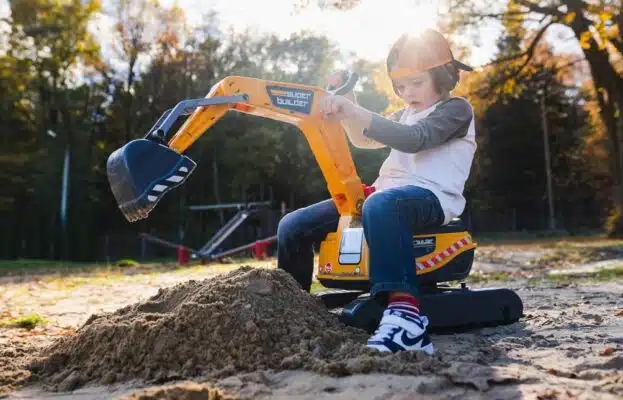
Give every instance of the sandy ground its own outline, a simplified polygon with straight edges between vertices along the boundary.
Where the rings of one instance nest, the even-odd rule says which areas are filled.
[[[170,382],[163,386],[147,387],[138,382],[107,386],[88,386],[67,393],[49,393],[39,385],[24,386],[29,374],[23,367],[27,358],[60,336],[73,334],[92,314],[113,311],[156,294],[159,289],[192,279],[204,279],[234,268],[238,265],[191,268],[167,272],[152,272],[148,269],[86,276],[28,276],[0,278],[0,320],[36,312],[49,322],[35,329],[0,328],[0,398],[108,399],[113,398],[192,398],[193,393],[203,393],[203,399],[214,386],[236,398],[358,398],[421,398],[459,398],[612,399],[623,398],[623,280],[620,276],[598,281],[579,277],[571,279],[541,279],[565,273],[584,273],[600,268],[611,268],[623,265],[623,243],[593,246],[585,243],[532,246],[486,246],[479,249],[474,269],[475,287],[502,286],[515,289],[524,302],[525,317],[517,324],[450,335],[432,335],[438,356],[452,365],[444,374],[411,376],[380,374],[357,374],[338,378],[305,371],[262,371],[231,376],[217,381],[193,383]],[[272,268],[270,261],[255,266]],[[485,280],[487,276],[499,279],[495,281]]]

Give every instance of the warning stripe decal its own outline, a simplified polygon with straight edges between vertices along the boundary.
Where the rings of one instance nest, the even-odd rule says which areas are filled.
[[[443,262],[447,258],[454,255],[462,248],[466,246],[472,242],[470,237],[466,237],[459,240],[454,243],[445,250],[441,252],[429,260],[420,262],[416,262],[416,268],[419,270],[423,270],[431,268]]]

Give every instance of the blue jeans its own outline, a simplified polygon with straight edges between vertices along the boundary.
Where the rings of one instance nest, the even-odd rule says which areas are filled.
[[[412,236],[420,230],[442,226],[444,219],[444,214],[438,199],[430,190],[415,186],[402,186],[374,193],[365,200],[362,212],[362,220],[365,236],[369,249],[369,266],[372,297],[394,291],[407,291],[418,297],[419,287],[416,272]],[[313,246],[324,240],[327,234],[336,231],[340,217],[332,200],[326,200],[294,211],[282,217],[278,227],[278,267],[287,271],[298,281],[304,290],[310,291],[313,271]]]

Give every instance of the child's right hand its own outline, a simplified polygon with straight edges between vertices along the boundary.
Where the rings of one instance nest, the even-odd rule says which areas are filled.
[[[328,90],[334,90],[340,87],[345,83],[346,75],[345,71],[343,70],[339,70],[341,71],[336,71],[331,73],[328,78],[327,82],[328,86]]]
[[[338,88],[345,84],[348,77],[347,71],[343,70],[339,70],[330,74],[327,80],[328,90],[333,91]],[[356,103],[356,99],[352,90],[344,95],[342,95],[354,103]]]

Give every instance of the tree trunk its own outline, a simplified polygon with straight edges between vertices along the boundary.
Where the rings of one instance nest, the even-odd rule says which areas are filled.
[[[138,51],[133,51],[133,54],[130,55],[128,73],[126,82],[127,86],[124,90],[123,96],[124,104],[125,119],[124,123],[125,135],[125,141],[126,143],[130,141],[132,137],[133,133],[133,122],[132,124],[133,115],[132,110],[134,93],[132,93],[132,89],[134,82],[135,75],[134,74],[133,69],[137,61],[138,55]]]
[[[623,155],[621,150],[623,135],[621,131],[623,124],[623,78],[618,73],[610,62],[608,53],[604,50],[600,50],[596,40],[592,39],[588,42],[591,46],[583,51],[589,64],[600,110],[600,115],[608,135],[610,148],[609,155],[609,162],[614,184],[612,193],[613,199],[613,210],[607,224],[608,235],[619,237],[623,236]],[[576,17],[571,25],[577,39],[580,40],[582,33],[589,30],[590,22],[583,15],[584,2],[572,0],[567,2],[572,10],[576,12]]]
[[[221,200],[220,191],[219,178],[219,174],[216,145],[213,150],[213,191],[216,204],[220,204]],[[218,213],[221,227],[225,224],[225,218],[223,209],[218,209]]]

